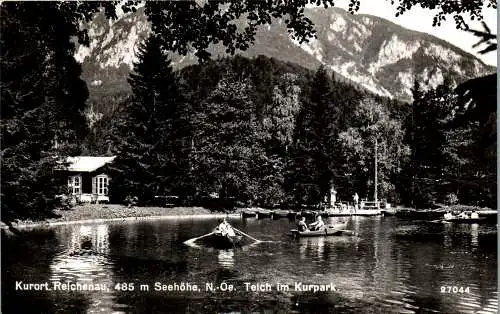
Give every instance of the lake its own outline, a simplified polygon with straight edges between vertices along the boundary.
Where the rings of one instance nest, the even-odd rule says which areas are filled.
[[[440,224],[389,217],[339,217],[327,219],[333,223],[348,221],[347,229],[353,230],[359,235],[292,239],[289,230],[295,227],[295,221],[263,219],[228,219],[232,225],[263,242],[228,250],[187,246],[184,241],[211,232],[219,220],[210,218],[180,218],[164,220],[100,224],[73,224],[29,231],[22,237],[8,235],[2,231],[2,313],[257,313],[498,313],[497,268],[497,226],[493,224],[470,225]]]

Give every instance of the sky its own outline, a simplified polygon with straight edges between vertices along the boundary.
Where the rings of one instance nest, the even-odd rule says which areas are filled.
[[[416,6],[399,17],[395,17],[397,2],[393,5],[390,4],[390,0],[362,0],[361,3],[359,13],[374,15],[387,19],[406,28],[430,34],[447,41],[460,48],[476,56],[485,63],[490,65],[497,66],[497,52],[495,51],[482,55],[477,52],[481,49],[471,47],[479,40],[469,32],[457,30],[452,16],[449,16],[445,22],[440,26],[432,27],[432,21],[435,14],[432,11]],[[497,34],[497,10],[493,9],[485,9],[483,12],[484,20],[492,32]],[[470,22],[466,20],[471,29],[483,30],[482,23],[475,21]],[[347,9],[349,0],[337,0],[334,6]]]

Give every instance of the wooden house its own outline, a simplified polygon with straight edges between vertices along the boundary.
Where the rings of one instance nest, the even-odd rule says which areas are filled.
[[[90,202],[94,203],[103,202],[109,202],[109,186],[111,179],[107,172],[107,165],[112,162],[117,156],[107,157],[101,157],[80,156],[76,157],[67,157],[68,166],[65,170],[68,180],[68,184],[69,194],[81,202]]]

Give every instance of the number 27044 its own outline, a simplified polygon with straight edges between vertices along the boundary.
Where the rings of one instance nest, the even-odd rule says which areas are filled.
[[[470,293],[470,287],[456,286],[441,286],[440,288],[440,292],[443,293],[454,293],[452,294],[461,293]]]

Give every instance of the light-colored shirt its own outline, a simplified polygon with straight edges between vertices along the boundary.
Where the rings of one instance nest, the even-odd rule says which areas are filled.
[[[319,220],[315,222],[310,224],[310,226],[315,227],[317,229],[318,229],[324,226],[324,222],[321,220]]]
[[[299,231],[304,231],[309,229],[307,225],[304,221],[299,221],[298,224]]]
[[[222,222],[217,228],[218,230],[222,235],[235,236],[235,233],[232,227],[226,222]]]

